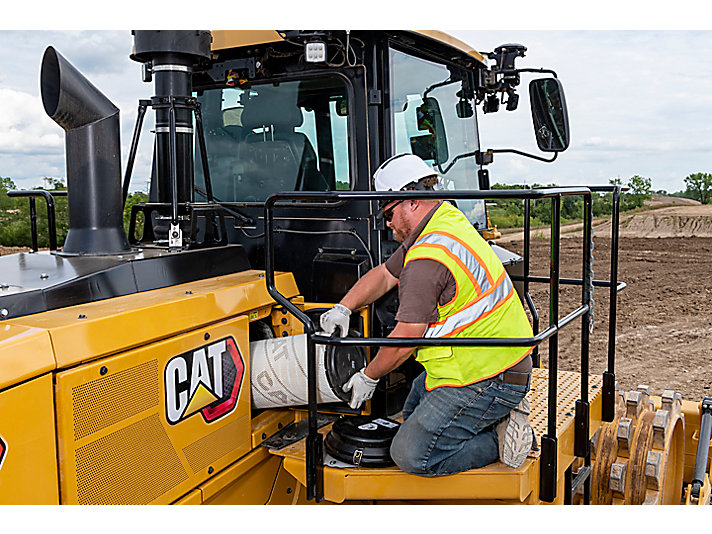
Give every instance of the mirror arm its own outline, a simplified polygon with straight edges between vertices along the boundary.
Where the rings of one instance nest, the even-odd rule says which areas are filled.
[[[525,72],[534,73],[541,73],[539,74],[547,73],[553,75],[554,78],[558,78],[556,72],[550,69],[538,68],[524,68],[520,69],[505,69],[497,71],[497,74],[509,75],[510,74],[517,74]]]
[[[440,173],[444,175],[449,171],[458,160],[469,157],[476,156],[480,151],[474,151],[472,152],[466,153],[456,156],[444,170],[443,169],[440,163],[436,164]]]
[[[514,149],[489,149],[486,153],[513,153],[541,161],[549,163],[554,161],[557,157],[559,152],[554,152],[552,158],[548,159]]]
[[[441,82],[436,83],[426,88],[421,98],[425,98],[432,91],[437,88],[448,85],[454,83],[456,83],[458,80],[453,79],[451,75],[449,78]]]
[[[458,155],[443,169],[440,163],[435,164],[438,170],[442,175],[446,174],[458,160],[469,157],[475,156],[478,165],[486,165],[492,162],[492,155],[495,153],[513,153],[524,156],[544,162],[553,162],[557,157],[559,152],[554,152],[552,157],[549,159],[524,152],[514,149],[489,149],[485,152],[475,151]]]

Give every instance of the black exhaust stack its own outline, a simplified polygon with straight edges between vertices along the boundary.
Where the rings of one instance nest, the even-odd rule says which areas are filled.
[[[51,46],[44,53],[41,69],[41,94],[46,113],[65,130],[67,186],[68,190],[69,228],[61,255],[109,255],[125,253],[131,250],[123,226],[122,206],[119,110],[71,64]]]

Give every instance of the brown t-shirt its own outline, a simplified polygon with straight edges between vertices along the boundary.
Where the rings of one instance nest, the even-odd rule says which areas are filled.
[[[429,323],[437,320],[437,304],[444,305],[454,297],[456,288],[454,278],[450,271],[440,262],[428,259],[418,259],[409,262],[407,266],[403,266],[406,253],[420,235],[441,203],[440,201],[421,221],[401,245],[389,258],[385,263],[386,268],[395,277],[399,279],[399,307],[395,320],[413,323]]]
[[[408,250],[415,242],[442,202],[439,202],[421,221],[395,252],[388,259],[385,263],[387,270],[395,277],[399,279],[399,307],[396,316],[397,321],[413,323],[429,323],[437,320],[437,304],[443,305],[448,303],[455,296],[456,286],[452,273],[440,262],[428,259],[419,259],[410,261],[404,268],[405,256]],[[532,372],[532,358],[527,357],[509,369],[521,373]]]

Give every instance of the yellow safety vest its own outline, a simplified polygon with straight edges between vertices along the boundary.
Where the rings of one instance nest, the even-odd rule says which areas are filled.
[[[456,286],[455,296],[451,301],[437,308],[438,316],[437,321],[429,324],[424,337],[451,338],[524,338],[533,336],[532,329],[517,293],[501,262],[491,248],[462,213],[448,202],[443,202],[405,255],[404,264],[417,259],[432,259],[442,264],[452,273]],[[414,356],[426,369],[425,385],[428,390],[443,386],[463,386],[495,376],[519,362],[532,351],[534,347],[460,347],[439,346],[418,348]]]

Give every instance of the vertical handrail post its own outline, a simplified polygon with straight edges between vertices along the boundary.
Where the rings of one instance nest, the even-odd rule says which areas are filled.
[[[612,199],[611,236],[610,292],[609,315],[608,354],[607,370],[603,374],[602,420],[608,422],[613,421],[615,414],[615,344],[618,272],[618,248],[621,186],[615,186]]]
[[[557,424],[557,388],[558,358],[558,331],[548,339],[549,351],[548,410],[547,415],[547,433],[541,437],[540,484],[540,500],[547,502],[554,502],[557,492],[557,438],[556,434]],[[561,194],[551,197],[551,225],[550,248],[550,287],[549,326],[558,328],[559,288],[559,282],[560,274],[559,270],[560,220]]]
[[[592,312],[591,307],[592,285],[592,252],[593,248],[592,209],[592,198],[589,194],[584,196],[583,231],[582,286],[581,302],[583,306],[588,306],[588,311],[582,316],[581,331],[581,369],[580,373],[581,385],[580,399],[576,400],[575,415],[575,427],[574,454],[578,457],[584,458],[585,467],[590,467],[590,408],[588,391],[589,383],[589,353]],[[590,504],[590,489],[591,479],[589,474],[584,482],[584,504]]]
[[[306,440],[306,486],[307,500],[314,500],[320,503],[323,499],[323,441],[317,425],[317,387],[316,356],[315,343],[312,338],[316,330],[311,318],[276,290],[274,271],[274,249],[273,216],[272,210],[276,199],[272,196],[265,201],[264,216],[265,258],[265,271],[266,287],[270,295],[296,317],[304,326],[307,336],[307,372],[308,432]]]
[[[31,226],[31,235],[32,251],[37,253],[38,249],[38,234],[37,223],[36,206],[35,197],[31,196],[29,199],[30,216]]]
[[[536,335],[539,333],[539,316],[529,290],[530,260],[531,224],[531,212],[530,199],[526,198],[524,202],[524,280],[523,284],[524,290],[524,297],[532,316],[532,322],[533,334]],[[538,344],[532,352],[532,365],[535,367],[541,367],[541,361]]]

